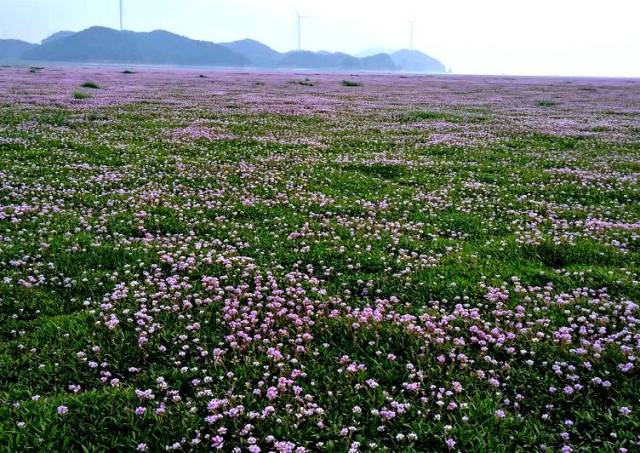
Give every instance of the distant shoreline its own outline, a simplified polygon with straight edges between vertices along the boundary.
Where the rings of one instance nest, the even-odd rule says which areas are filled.
[[[0,60],[0,69],[21,67],[26,68],[38,67],[51,68],[76,68],[80,69],[109,68],[124,70],[131,69],[163,71],[208,72],[266,74],[335,75],[363,75],[429,77],[465,77],[474,78],[489,77],[499,79],[511,78],[524,79],[560,79],[595,80],[640,81],[640,77],[625,76],[569,75],[539,74],[541,75],[521,74],[461,73],[457,72],[438,73],[393,71],[357,70],[350,71],[296,68],[278,68],[207,66],[158,64],[136,64],[97,62],[33,61],[19,60]]]

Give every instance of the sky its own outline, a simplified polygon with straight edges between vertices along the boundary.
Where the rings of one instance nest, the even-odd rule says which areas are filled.
[[[324,50],[354,53],[371,48],[397,49],[409,47],[409,20],[414,22],[414,47],[439,59],[455,73],[529,75],[555,75],[640,77],[640,0],[310,0],[124,0],[124,29],[138,31],[163,29],[197,39],[219,42],[248,38],[256,39],[280,51],[294,50],[297,46],[296,9],[305,17],[302,22],[302,48],[309,50]],[[119,27],[118,0],[0,0],[0,38],[12,38],[36,42],[58,30],[78,31],[93,25]]]

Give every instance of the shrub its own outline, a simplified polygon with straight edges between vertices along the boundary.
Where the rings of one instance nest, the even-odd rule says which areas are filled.
[[[79,91],[77,91],[73,93],[74,100],[75,99],[86,99],[91,97],[91,95],[87,93]]]
[[[536,101],[536,106],[541,107],[552,107],[558,105],[558,103],[554,101],[548,100],[538,100],[540,101]]]
[[[444,112],[432,111],[410,111],[400,115],[399,120],[402,122],[416,122],[428,120],[438,120],[450,122],[459,122],[461,118],[453,114],[448,113]]]
[[[362,83],[356,81],[350,80],[343,80],[342,83],[343,86],[348,87],[357,87],[362,86]]]
[[[293,80],[286,82],[289,84],[305,86],[312,86],[316,85],[308,78],[306,78],[302,80]]]
[[[101,88],[94,82],[89,81],[82,84],[81,87],[86,88],[93,89],[97,89]]]

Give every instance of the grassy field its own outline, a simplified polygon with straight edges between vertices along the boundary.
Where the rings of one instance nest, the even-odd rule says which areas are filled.
[[[233,73],[181,71],[2,67],[0,71],[0,451],[111,451],[218,450],[243,452],[366,451],[638,451],[640,443],[640,323],[640,80],[622,80]]]

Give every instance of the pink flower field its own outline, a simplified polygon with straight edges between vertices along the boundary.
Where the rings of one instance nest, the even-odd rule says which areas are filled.
[[[109,67],[4,67],[0,67],[0,451],[228,451],[233,452],[640,451],[640,126],[640,79],[616,79],[233,72]]]

